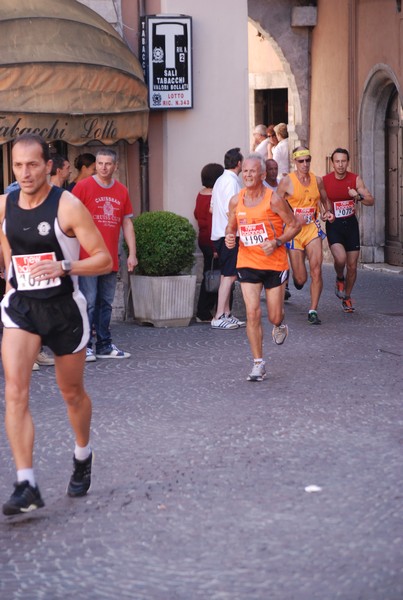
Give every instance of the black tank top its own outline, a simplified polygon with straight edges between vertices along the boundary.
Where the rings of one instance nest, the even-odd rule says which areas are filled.
[[[56,186],[52,186],[45,201],[35,208],[31,209],[22,209],[18,204],[20,190],[9,193],[6,200],[6,204],[4,230],[11,249],[12,256],[23,255],[30,255],[42,253],[54,252],[57,262],[66,258],[59,242],[60,230],[57,219],[60,198],[64,190]],[[35,290],[24,290],[20,292],[32,298],[49,298],[73,292],[73,285],[71,277],[60,277],[61,283],[55,287]],[[12,263],[8,277],[12,286],[18,290],[17,281]]]

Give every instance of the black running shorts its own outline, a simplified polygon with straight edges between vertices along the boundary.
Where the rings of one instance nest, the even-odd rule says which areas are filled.
[[[60,356],[77,352],[86,346],[89,338],[89,327],[86,306],[86,301],[82,293],[78,290],[70,294],[44,299],[40,299],[29,297],[15,290],[11,290],[4,296],[1,306],[3,324],[5,328],[18,328],[40,336],[43,344],[48,346],[56,355]]]
[[[330,246],[337,243],[341,244],[347,252],[356,251],[360,250],[359,228],[357,219],[354,215],[345,219],[341,218],[336,218],[333,223],[326,221],[326,232],[329,245]]]
[[[237,270],[238,274],[238,279],[242,285],[242,283],[262,283],[265,289],[271,289],[279,286],[286,282],[288,275],[288,270],[281,271],[267,270],[260,270],[252,268],[240,268]]]

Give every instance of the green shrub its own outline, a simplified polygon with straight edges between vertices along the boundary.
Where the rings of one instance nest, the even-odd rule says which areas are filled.
[[[159,276],[177,275],[183,272],[189,272],[194,263],[194,257],[196,233],[188,219],[168,211],[157,211],[153,212],[146,212],[133,219],[133,222],[136,238],[138,265],[136,269],[137,273],[142,275]]]

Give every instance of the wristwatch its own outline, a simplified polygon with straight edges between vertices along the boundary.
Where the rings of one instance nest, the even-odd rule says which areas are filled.
[[[69,272],[70,274],[72,268],[72,264],[70,260],[62,260],[61,262],[61,266],[63,273],[64,276],[69,275]]]
[[[283,241],[282,241],[277,238],[275,240],[277,247],[279,247],[283,245]]]

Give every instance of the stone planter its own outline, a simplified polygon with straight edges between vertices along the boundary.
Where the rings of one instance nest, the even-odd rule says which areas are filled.
[[[130,275],[130,281],[134,313],[134,318],[141,323],[150,323],[157,327],[181,327],[188,326],[193,316],[196,284],[196,275],[184,275],[157,277],[137,275]]]

